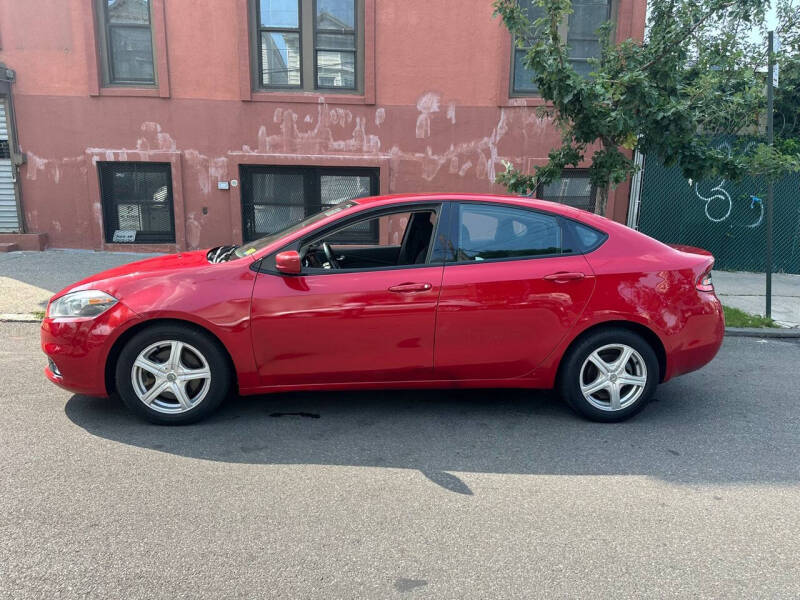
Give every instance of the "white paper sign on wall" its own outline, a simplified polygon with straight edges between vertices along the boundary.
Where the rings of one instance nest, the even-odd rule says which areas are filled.
[[[135,242],[137,230],[115,230],[112,239],[114,243],[131,243]]]

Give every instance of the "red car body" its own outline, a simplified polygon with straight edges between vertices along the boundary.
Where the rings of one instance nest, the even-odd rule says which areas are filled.
[[[714,262],[703,250],[672,248],[613,221],[563,205],[520,197],[456,194],[431,194],[361,198],[351,207],[279,239],[251,255],[227,262],[211,263],[202,250],[144,260],[99,273],[60,291],[53,299],[78,290],[101,290],[119,301],[96,318],[45,318],[41,327],[42,349],[57,367],[44,369],[49,380],[73,392],[105,397],[114,391],[113,365],[126,339],[149,324],[166,320],[189,322],[205,329],[223,344],[235,369],[237,390],[242,395],[299,389],[481,387],[553,388],[563,355],[578,336],[610,322],[632,328],[650,342],[659,357],[661,381],[700,368],[714,357],[723,341],[724,323],[721,305],[714,292],[697,284]],[[432,264],[357,273],[288,276],[257,271],[253,266],[300,238],[341,218],[385,205],[476,202],[524,207],[582,222],[609,237],[590,253],[470,264]],[[404,286],[416,286],[411,293],[396,293]]]

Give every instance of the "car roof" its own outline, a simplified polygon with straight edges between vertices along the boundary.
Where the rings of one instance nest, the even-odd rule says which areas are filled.
[[[409,202],[416,202],[467,201],[517,205],[542,210],[587,222],[594,222],[596,218],[606,222],[607,219],[586,211],[563,204],[531,197],[514,195],[466,193],[448,193],[415,193],[382,195],[353,199],[354,202],[361,206],[387,206]]]

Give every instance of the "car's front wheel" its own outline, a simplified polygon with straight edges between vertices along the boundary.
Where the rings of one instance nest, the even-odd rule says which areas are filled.
[[[230,388],[231,373],[226,357],[215,341],[201,331],[189,326],[167,324],[153,326],[134,335],[123,348],[116,365],[116,388],[125,405],[134,413],[156,424],[186,424],[200,420],[215,410],[226,396]]]
[[[622,421],[634,415],[644,407],[654,392],[660,377],[657,356],[648,342],[634,332],[619,328],[609,328],[592,333],[572,347],[565,357],[560,378],[560,391],[565,400],[579,413],[592,420],[606,422]]]

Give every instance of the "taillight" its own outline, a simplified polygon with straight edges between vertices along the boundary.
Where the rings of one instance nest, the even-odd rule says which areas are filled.
[[[702,275],[701,275],[696,284],[696,288],[698,291],[709,292],[714,292],[711,270],[710,269]]]

